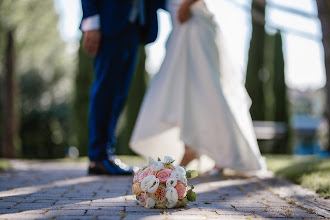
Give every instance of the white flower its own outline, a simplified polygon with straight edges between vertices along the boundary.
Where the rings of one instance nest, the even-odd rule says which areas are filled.
[[[172,208],[177,204],[175,203],[169,203],[165,206],[168,208]]]
[[[177,180],[180,180],[182,183],[187,184],[186,171],[183,167],[180,166],[176,167],[174,175],[172,171],[173,176],[175,176],[175,178],[179,178],[181,176],[179,175],[178,174],[179,171],[182,175],[180,179]]]
[[[166,187],[175,187],[177,184],[177,180],[173,178],[169,178],[166,182]]]
[[[148,164],[151,165],[152,165],[157,162],[158,161],[156,161],[151,157],[149,156],[147,160],[148,160]]]
[[[174,170],[171,174],[171,176],[169,177],[176,179],[177,180],[181,180],[183,176],[183,175],[180,171],[176,170]]]
[[[148,163],[146,164],[150,165],[150,166],[154,172],[156,172],[163,168],[164,168],[164,166],[162,162],[161,161],[157,161],[152,158],[153,157],[148,157]]]
[[[155,175],[151,175],[146,177],[142,180],[141,185],[141,187],[142,191],[151,193],[155,193],[156,192],[159,185],[159,179],[154,176]]]
[[[148,208],[153,208],[155,205],[155,200],[154,199],[149,197],[150,198],[147,198],[145,207]]]
[[[185,176],[181,176],[183,177],[180,179],[181,182],[187,185],[187,178]]]
[[[152,168],[154,172],[156,172],[162,169],[163,167],[164,169],[164,167],[163,163],[159,161],[155,161],[151,166],[151,168]]]
[[[182,175],[186,175],[186,170],[181,166],[177,166],[175,169],[175,171],[178,171],[182,173]]]
[[[142,170],[143,170],[151,165],[148,163],[147,163],[142,166]]]
[[[165,156],[164,158],[164,162],[165,164],[172,163],[174,161],[173,158],[169,157],[170,156]]]
[[[171,205],[173,204],[172,208],[175,204],[176,204],[178,200],[178,196],[177,191],[174,187],[168,187],[167,189],[166,187],[166,192],[165,196],[170,204]]]

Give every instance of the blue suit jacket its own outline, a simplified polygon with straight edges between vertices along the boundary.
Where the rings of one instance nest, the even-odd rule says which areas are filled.
[[[132,8],[133,0],[81,0],[82,4],[83,14],[83,19],[97,14],[100,14],[101,30],[102,34],[106,36],[114,36],[119,34],[125,27],[129,22],[129,16]],[[157,9],[164,8],[164,0],[146,0],[146,20],[147,24],[141,33],[141,41],[145,43],[149,43],[155,41],[158,32]]]

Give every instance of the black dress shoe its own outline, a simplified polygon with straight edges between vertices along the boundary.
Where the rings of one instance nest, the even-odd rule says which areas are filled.
[[[133,170],[126,164],[125,164],[119,160],[121,159],[115,158],[111,158],[113,159],[106,159],[101,161],[91,162],[88,170],[88,174],[97,175],[131,175],[133,174]]]

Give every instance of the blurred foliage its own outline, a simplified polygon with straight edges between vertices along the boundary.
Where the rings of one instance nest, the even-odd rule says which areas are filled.
[[[275,38],[274,59],[274,81],[273,85],[274,101],[275,110],[274,115],[274,121],[286,122],[287,124],[289,121],[289,110],[288,101],[287,88],[285,82],[285,66],[282,45],[282,36],[280,32],[277,32],[274,37]]]
[[[314,157],[297,157],[289,155],[266,155],[268,169],[278,175],[293,182],[301,185],[306,188],[313,190],[318,193],[323,197],[330,198],[330,159],[318,159]]]
[[[322,33],[322,41],[324,53],[324,59],[326,78],[326,85],[325,85],[327,92],[327,106],[325,112],[325,117],[327,118],[328,128],[328,132],[330,135],[330,81],[330,1],[328,0],[316,0],[316,3],[318,11],[318,17],[320,21]],[[327,148],[330,155],[330,142],[329,140]]]
[[[274,140],[274,145],[272,153],[288,153],[292,152],[293,144],[291,139],[292,139],[293,132],[290,127],[289,118],[288,104],[287,89],[285,82],[285,70],[283,53],[282,46],[282,37],[279,31],[274,34],[275,35],[265,33],[264,58],[264,63],[263,70],[265,75],[264,77],[263,86],[265,97],[264,103],[265,105],[265,121],[284,122],[287,127],[288,132],[284,137],[278,140]]]
[[[88,124],[90,91],[92,82],[94,77],[93,63],[93,59],[87,56],[82,47],[82,41],[81,41],[79,50],[78,55],[78,62],[76,74],[74,84],[74,94],[72,114],[73,114],[72,121],[72,131],[71,129],[72,136],[71,143],[78,148],[80,156],[84,156],[88,155]]]
[[[4,159],[0,159],[0,172],[5,171],[11,168],[11,166],[9,160]]]
[[[265,120],[265,98],[263,86],[264,82],[263,81],[265,76],[265,72],[263,71],[264,61],[264,49],[265,33],[264,26],[253,20],[252,21],[252,34],[250,42],[250,46],[248,60],[245,86],[252,100],[252,104],[250,110],[251,115],[252,119],[257,121],[261,121]],[[258,5],[252,0],[252,8],[257,11],[264,15],[265,13],[265,8]]]
[[[287,88],[285,82],[284,62],[282,46],[282,40],[281,33],[277,32],[274,36],[265,32],[264,26],[260,20],[252,19],[252,35],[250,43],[249,54],[246,77],[246,88],[252,100],[252,104],[250,111],[252,119],[256,121],[265,121],[284,122],[289,128],[289,117],[287,93]],[[289,134],[291,134],[291,129],[288,128],[288,133],[285,137],[278,140],[273,140],[273,148],[272,153],[287,153],[291,151],[288,140]],[[264,16],[265,13],[265,7],[256,3],[255,1],[252,1],[252,12],[257,11]],[[262,151],[262,141],[258,141]]]
[[[68,45],[61,38],[57,27],[58,21],[58,15],[54,9],[54,4],[53,0],[32,0],[26,1],[0,0],[0,42],[3,42],[5,34],[9,30],[15,30],[15,49],[16,59],[15,68],[20,90],[18,104],[21,110],[20,121],[20,136],[21,140],[23,157],[29,157],[48,158],[64,156],[68,143],[68,133],[69,110],[68,103],[70,102],[71,84],[70,73],[73,73],[75,57],[68,49]],[[0,43],[0,69],[3,70],[4,50],[4,44]],[[2,103],[1,108],[4,108],[6,103]],[[3,78],[3,73],[1,72],[0,80]]]
[[[265,104],[265,115],[264,120],[268,121],[283,122],[288,123],[288,111],[287,88],[285,82],[285,70],[283,53],[282,46],[282,37],[280,32],[278,32],[274,35],[265,33],[264,57],[264,61],[263,70],[265,71],[264,84]]]
[[[287,134],[282,143],[280,143],[275,150],[274,153],[290,153],[293,151],[294,141],[294,132],[290,122],[290,115],[291,106],[289,105],[288,90],[285,81],[285,65],[283,52],[282,45],[283,45],[281,32],[277,32],[274,37],[274,52],[274,70],[273,68],[274,74],[273,84],[274,104],[274,116],[273,120],[277,122],[284,122],[287,126]]]
[[[284,62],[282,46],[282,39],[280,31],[273,35],[267,34],[264,29],[264,25],[253,19],[252,22],[252,35],[250,43],[249,55],[246,78],[246,88],[253,102],[250,111],[253,120],[266,121],[275,121],[286,122],[288,121],[287,90],[285,82],[284,67]],[[260,14],[265,14],[265,7],[255,3],[255,1],[252,1],[252,6],[253,10],[259,11]]]

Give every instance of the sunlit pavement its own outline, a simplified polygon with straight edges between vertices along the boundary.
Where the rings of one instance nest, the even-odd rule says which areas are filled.
[[[283,219],[287,218],[300,219],[330,218],[330,200],[320,199],[312,192],[305,190],[298,186],[276,178],[247,178],[212,176],[203,176],[189,181],[189,184],[193,184],[198,197],[196,202],[191,203],[186,207],[178,209],[146,209],[140,206],[131,192],[132,176],[128,177],[90,176],[86,175],[87,162],[30,162],[16,160],[12,162],[13,170],[0,174],[0,219],[138,219],[258,219],[267,219],[272,218]]]

